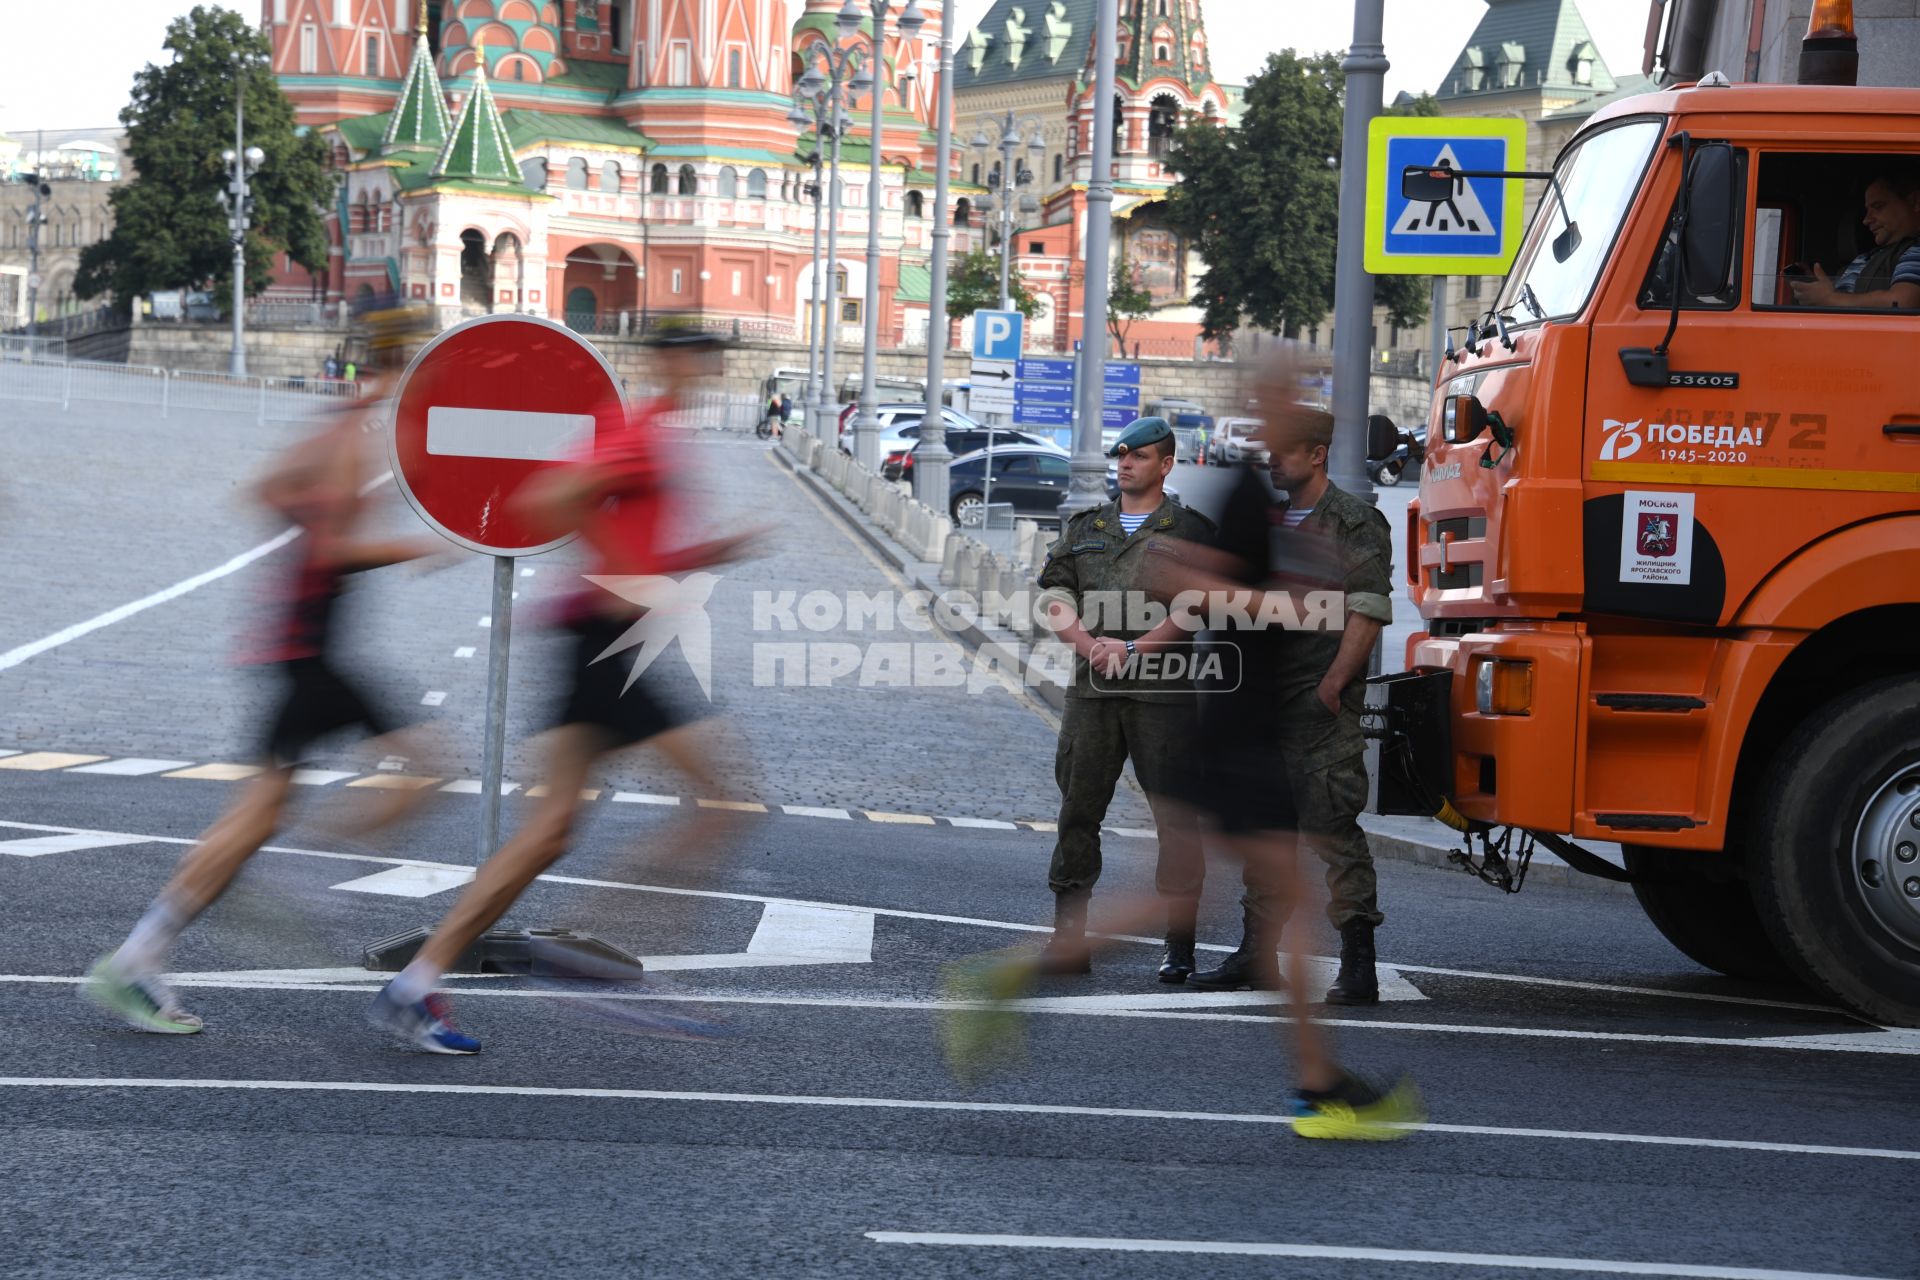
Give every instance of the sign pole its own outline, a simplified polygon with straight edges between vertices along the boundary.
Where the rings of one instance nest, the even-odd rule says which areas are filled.
[[[1436,274],[1432,279],[1430,302],[1431,322],[1431,356],[1429,382],[1437,381],[1444,359],[1447,328],[1446,308],[1448,292],[1448,277]]]
[[[483,738],[482,816],[479,853],[482,862],[493,854],[498,846],[504,753],[508,671],[511,633],[515,557],[502,555],[495,557],[489,644],[486,711]]]

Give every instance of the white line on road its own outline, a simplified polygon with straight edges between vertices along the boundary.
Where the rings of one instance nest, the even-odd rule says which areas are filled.
[[[612,797],[613,802],[630,803],[640,803],[656,805],[680,805],[680,796],[615,791]]]
[[[1332,1019],[1328,1024],[1378,1031],[1415,1031],[1507,1037],[1531,1037],[1727,1048],[1765,1048],[1920,1056],[1920,1041],[1885,1031],[1860,1039],[1818,1036],[1750,1039],[1498,1026],[1480,1026]],[[547,883],[717,900],[871,912],[874,916],[1029,933],[1050,933],[1049,926],[861,905],[780,898],[746,893],[643,884],[552,874],[538,877]],[[1671,996],[1743,1005],[1761,1004],[1792,1009],[1811,1008],[1837,1016],[1853,1016],[1833,1008],[1603,984],[1573,983],[1508,974],[1446,969],[1447,974],[1526,984],[1573,985],[1588,989],[1654,997]],[[429,861],[268,845],[262,851],[377,865],[428,867],[471,873],[472,867]],[[0,829],[118,837],[119,841],[190,845],[194,840],[0,820]],[[1175,1018],[1205,1016],[1224,1020],[1277,1021],[1271,1017],[1231,1014],[1183,1014],[1176,1011],[1136,1011],[1103,1015],[1112,1016]],[[843,1003],[873,1007],[942,1007],[932,1002],[904,1002],[881,1006],[856,1001]],[[1124,935],[1119,940],[1158,946],[1162,940]],[[1199,950],[1225,952],[1231,949],[1221,944],[1199,944]],[[0,982],[40,979],[0,975]],[[759,1000],[763,1003],[821,1003],[806,1001]],[[1406,965],[1405,972],[1422,972],[1423,966]]]
[[[428,706],[441,706],[445,701],[448,694],[444,691],[428,691],[421,700],[421,705]]]
[[[133,757],[110,760],[105,762],[75,767],[67,772],[118,776],[141,776],[188,767],[194,762],[183,760],[166,760]]]
[[[361,893],[411,898],[428,897],[465,885],[473,879],[474,871],[405,866],[392,868],[366,876],[333,885],[332,889]]]
[[[75,834],[37,837],[0,841],[0,854],[30,858],[56,853],[114,846],[131,842],[112,836]]]
[[[851,813],[845,808],[791,805],[783,805],[779,806],[786,815],[826,819],[851,820]]]
[[[876,1243],[1010,1249],[1034,1249],[1276,1257],[1338,1261],[1361,1261],[1688,1278],[1692,1280],[1877,1280],[1873,1277],[1772,1269],[1544,1256],[1514,1255],[1256,1242],[877,1231],[864,1234]]]
[[[0,1088],[252,1090],[267,1091],[401,1093],[569,1098],[593,1100],[687,1102],[831,1108],[1037,1115],[1113,1119],[1288,1126],[1293,1117],[1283,1114],[1187,1111],[1034,1103],[543,1086],[460,1084],[418,1082],[99,1077],[0,1077]],[[1429,1124],[1424,1132],[1450,1135],[1685,1147],[1852,1158],[1920,1161],[1920,1151],[1604,1132]],[[501,993],[463,989],[463,996]]]
[[[453,656],[457,659],[472,659],[475,655],[477,649],[473,646],[460,646],[455,649]]]
[[[42,653],[186,594],[243,568],[294,540],[301,530],[289,528],[271,539],[233,557],[222,564],[163,589],[0,655],[0,672],[16,666]],[[360,490],[363,495],[392,478],[390,471],[369,482]]]

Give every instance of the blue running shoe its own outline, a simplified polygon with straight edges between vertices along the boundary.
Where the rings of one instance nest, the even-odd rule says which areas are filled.
[[[415,1046],[428,1052],[453,1055],[470,1055],[480,1053],[480,1042],[458,1030],[451,1022],[449,1003],[442,994],[431,994],[413,1004],[400,1004],[384,988],[367,1011],[368,1022],[377,1029],[390,1031]]]

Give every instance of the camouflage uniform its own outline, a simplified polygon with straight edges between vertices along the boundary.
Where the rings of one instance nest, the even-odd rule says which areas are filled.
[[[1358,919],[1376,927],[1383,918],[1377,906],[1377,882],[1371,852],[1356,817],[1365,808],[1369,790],[1361,725],[1365,683],[1365,669],[1341,690],[1342,711],[1331,715],[1315,692],[1338,653],[1343,631],[1296,631],[1285,634],[1278,646],[1276,685],[1279,696],[1280,737],[1303,836],[1325,864],[1330,897],[1327,916],[1336,928]],[[1328,538],[1344,576],[1345,613],[1385,623],[1391,622],[1391,533],[1387,520],[1375,507],[1329,483],[1315,506],[1294,532]],[[1242,901],[1249,911],[1271,919],[1251,886]]]
[[[1186,791],[1178,771],[1191,744],[1192,691],[1124,676],[1093,682],[1088,658],[1076,655],[1073,681],[1066,698],[1054,768],[1062,796],[1049,880],[1055,894],[1091,889],[1102,869],[1100,830],[1122,768],[1129,758],[1164,832],[1186,819],[1166,811],[1166,798]],[[1152,539],[1167,537],[1205,543],[1213,534],[1212,522],[1168,496],[1134,535],[1125,534],[1115,500],[1071,517],[1051,550],[1039,579],[1043,604],[1051,597],[1071,607],[1092,636],[1137,640],[1146,630],[1129,628],[1097,599],[1090,608],[1088,596],[1107,592],[1120,607],[1137,588]],[[1197,898],[1205,874],[1196,842],[1162,838],[1156,880],[1159,891],[1168,897]]]

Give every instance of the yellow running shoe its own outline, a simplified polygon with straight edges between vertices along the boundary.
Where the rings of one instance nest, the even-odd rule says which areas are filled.
[[[1025,1059],[1025,1012],[1014,1005],[1029,992],[1039,971],[1034,955],[1003,952],[974,957],[948,965],[943,972],[942,995],[950,1007],[942,1010],[938,1031],[942,1050],[953,1073],[963,1084],[973,1084],[996,1070],[1012,1066]]]
[[[1403,1138],[1423,1126],[1427,1117],[1421,1093],[1410,1077],[1402,1076],[1390,1090],[1384,1091],[1364,1080],[1346,1073],[1330,1091],[1296,1090],[1292,1126],[1298,1136],[1314,1139],[1379,1141]]]

